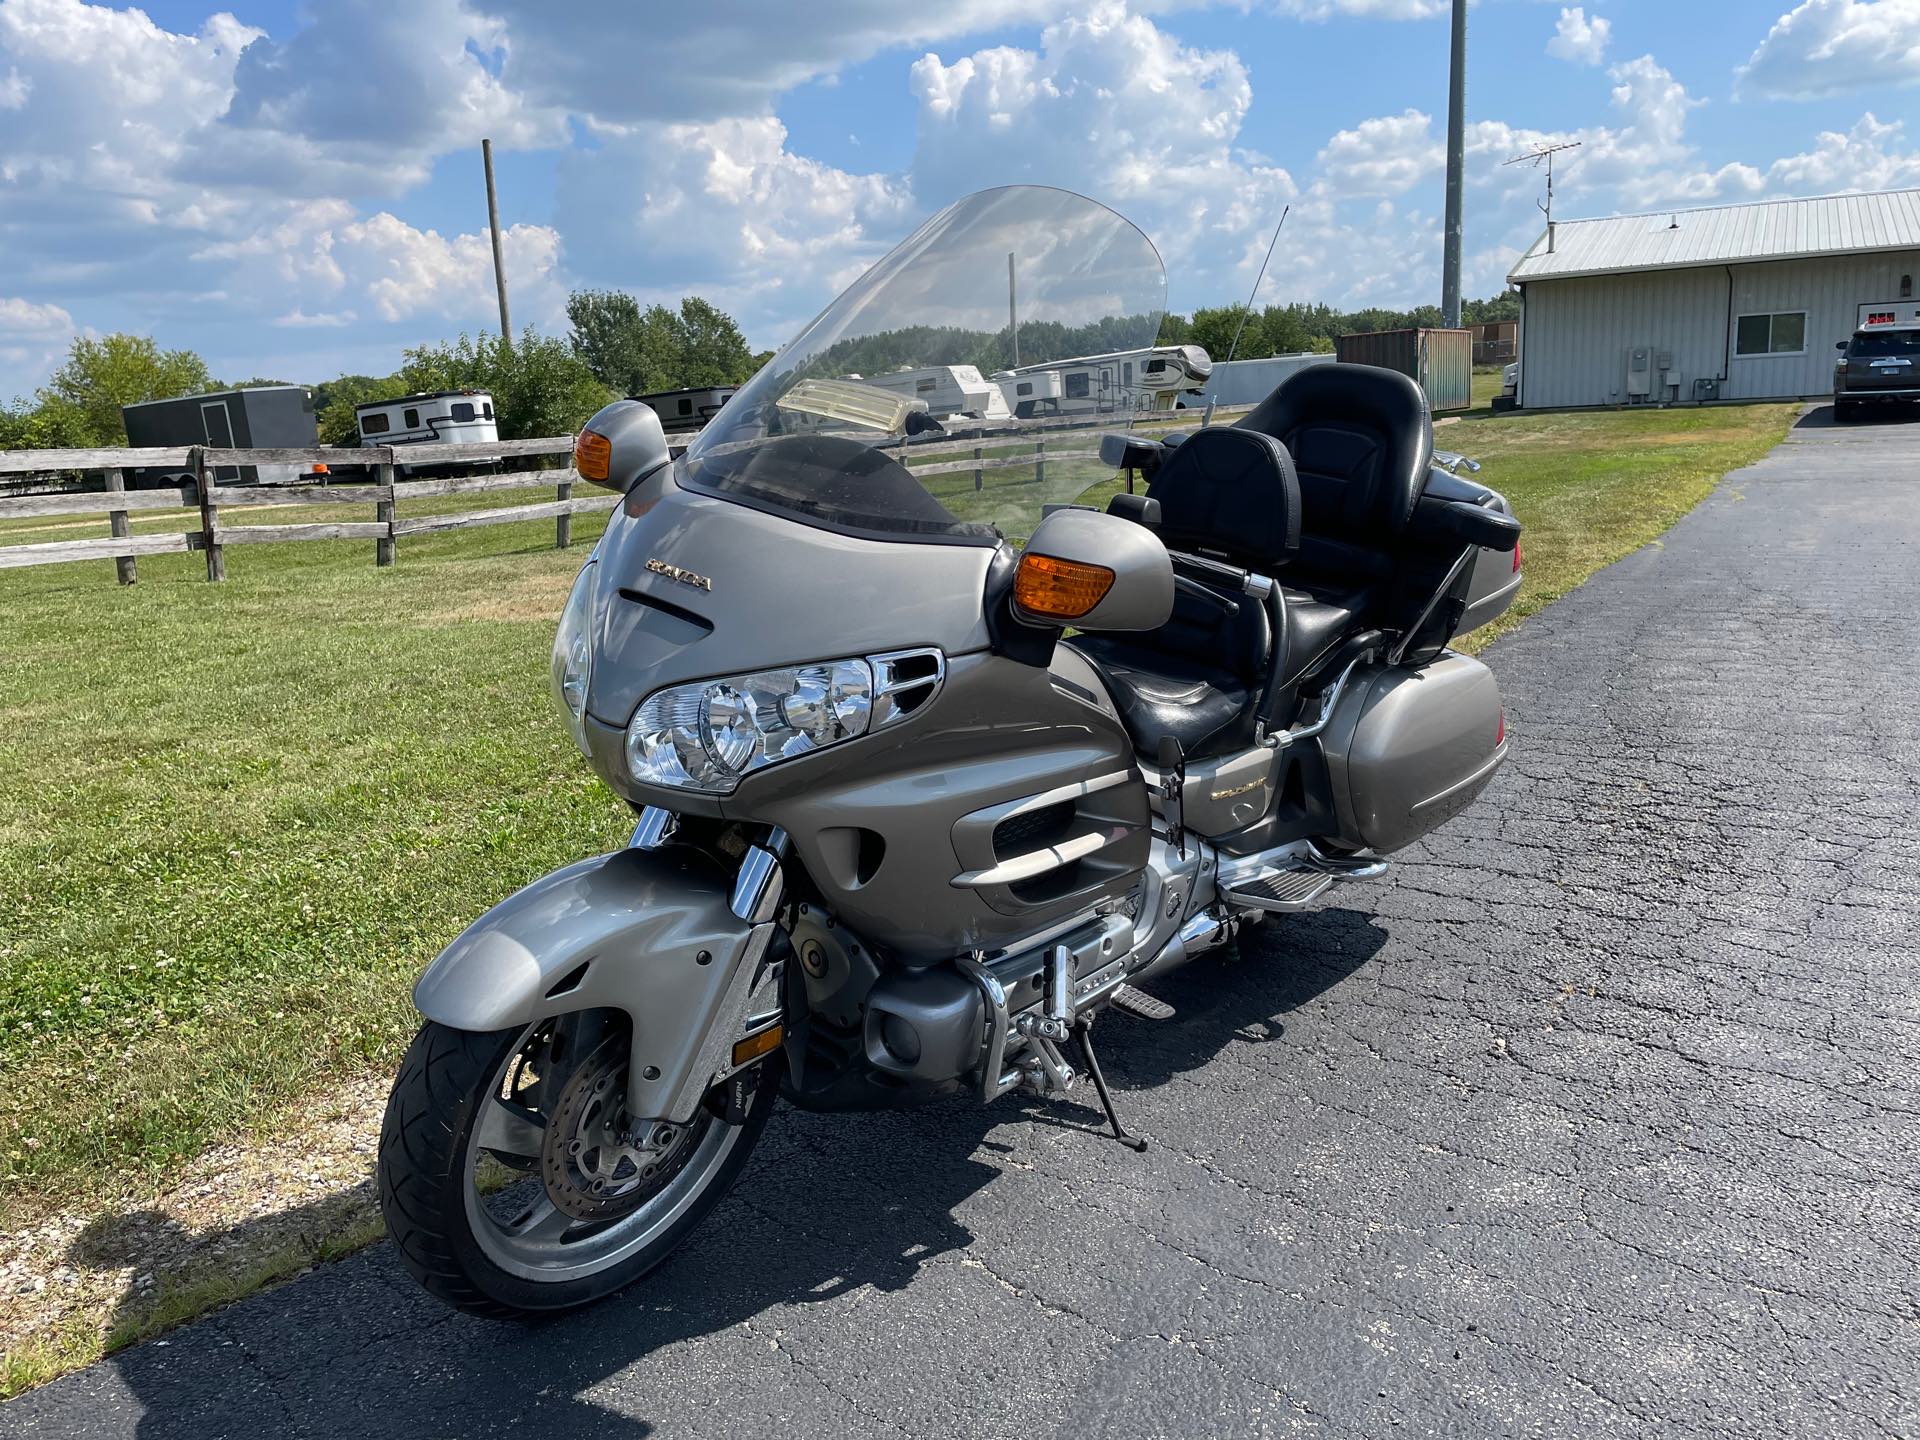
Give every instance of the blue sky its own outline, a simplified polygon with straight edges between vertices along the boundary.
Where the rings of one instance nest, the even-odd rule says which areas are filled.
[[[1021,178],[1069,185],[1111,203],[1145,227],[1168,258],[1174,308],[1242,299],[1281,205],[1295,207],[1260,299],[1402,305],[1438,299],[1446,78],[1445,0],[1092,0],[1041,25],[1026,0],[926,7],[885,0],[712,0],[700,6],[520,0],[244,0],[224,7],[170,0],[135,10],[64,0],[0,0],[0,397],[31,391],[78,333],[134,330],[201,351],[219,376],[319,380],[343,370],[390,371],[404,345],[495,324],[477,139],[495,137],[516,322],[559,331],[569,288],[610,285],[668,301],[691,289],[734,311],[756,344],[775,345],[920,218],[965,191]],[[1560,214],[1572,216],[1920,184],[1920,140],[1904,127],[1920,74],[1920,0],[1480,2],[1470,18],[1468,292],[1490,294],[1538,228],[1538,176],[1498,162],[1543,137],[1584,140],[1562,175]]]

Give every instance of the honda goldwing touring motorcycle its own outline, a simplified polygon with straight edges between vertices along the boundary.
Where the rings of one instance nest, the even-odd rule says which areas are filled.
[[[1396,372],[1333,363],[1300,372],[1238,422],[1152,439],[1133,428],[1124,353],[1154,346],[1166,300],[1162,262],[1145,235],[1101,204],[1058,190],[1014,186],[959,201],[874,265],[731,399],[678,460],[645,404],[611,404],[578,437],[577,470],[624,496],[565,604],[551,661],[557,709],[588,762],[639,817],[629,848],[562,868],[502,901],[436,958],[414,991],[425,1021],[391,1093],[377,1162],[384,1216],[407,1267],[443,1301],[488,1316],[560,1309],[596,1300],[654,1267],[710,1211],[745,1163],[779,1096],[812,1110],[889,1108],[936,1096],[1062,1095],[1084,1077],[1122,1139],[1089,1033],[1103,1007],[1170,1014],[1143,986],[1254,925],[1384,869],[1383,859],[1470,805],[1507,756],[1501,700],[1491,672],[1447,643],[1503,611],[1519,584],[1518,525],[1500,496],[1437,466],[1422,392]],[[1049,361],[1108,356],[1097,382],[1114,413],[1096,460],[1064,430],[1031,473],[975,460],[907,467],[946,427],[899,372],[965,362],[1012,385]]]

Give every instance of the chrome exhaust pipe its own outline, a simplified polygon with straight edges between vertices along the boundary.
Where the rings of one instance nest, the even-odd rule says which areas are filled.
[[[1175,969],[1201,954],[1231,942],[1239,931],[1236,918],[1208,911],[1191,917],[1148,964],[1130,976],[1129,980],[1146,980]]]

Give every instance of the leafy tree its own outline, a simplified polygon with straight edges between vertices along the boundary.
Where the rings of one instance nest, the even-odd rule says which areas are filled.
[[[127,441],[120,410],[124,405],[203,392],[212,387],[212,378],[203,360],[188,350],[161,351],[151,338],[117,333],[97,339],[76,338],[66,360],[37,395],[42,407],[54,411],[54,423],[76,436],[75,444],[97,446],[125,445]]]
[[[732,318],[698,296],[684,297],[677,312],[660,304],[642,308],[634,296],[620,291],[575,291],[568,300],[571,348],[601,383],[621,394],[741,383],[763,363],[750,350]]]
[[[675,388],[704,387],[743,383],[753,372],[753,356],[733,319],[698,296],[684,297],[675,323],[679,348],[679,381]]]
[[[316,387],[314,393],[320,444],[334,446],[351,446],[359,444],[359,433],[354,411],[357,406],[374,401],[397,398],[407,392],[407,386],[399,375],[380,378],[361,375],[346,375]]]
[[[578,429],[593,412],[615,397],[565,340],[541,336],[529,326],[513,344],[504,344],[484,333],[475,339],[463,334],[455,342],[415,347],[404,351],[405,363],[396,377],[403,393],[482,388],[491,394],[502,439],[532,438],[561,435]]]
[[[12,406],[0,406],[0,450],[24,449],[87,448],[93,445],[80,412],[65,403],[49,403],[31,404],[18,399]]]

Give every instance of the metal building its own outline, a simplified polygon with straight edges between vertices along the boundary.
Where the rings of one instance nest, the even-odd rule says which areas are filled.
[[[1814,397],[1830,393],[1836,348],[1875,309],[1912,305],[1920,272],[1920,189],[1782,201],[1554,223],[1519,260],[1508,277],[1522,295],[1518,398],[1522,409]]]

